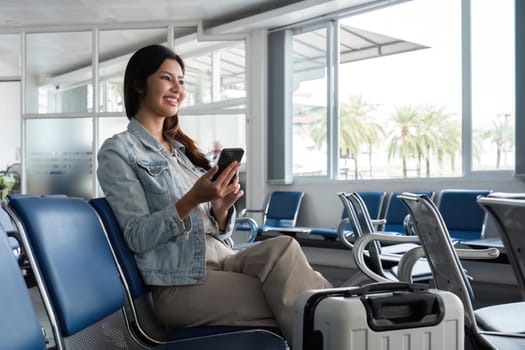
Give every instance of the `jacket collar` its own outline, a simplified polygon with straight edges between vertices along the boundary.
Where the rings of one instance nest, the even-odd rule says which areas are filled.
[[[144,146],[153,150],[159,152],[165,151],[163,146],[156,138],[152,136],[146,128],[139,122],[135,118],[131,118],[129,123],[127,129],[130,133],[137,137],[137,138]],[[184,145],[165,134],[166,138],[173,148],[174,149],[179,149],[184,153]]]

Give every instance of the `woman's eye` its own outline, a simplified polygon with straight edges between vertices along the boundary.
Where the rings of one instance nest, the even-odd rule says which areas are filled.
[[[161,79],[169,81],[172,79],[168,76],[162,76]]]
[[[183,80],[179,80],[178,83],[180,85],[184,85],[185,83],[185,81]]]

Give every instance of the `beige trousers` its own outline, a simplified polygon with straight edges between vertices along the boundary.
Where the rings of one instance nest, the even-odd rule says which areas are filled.
[[[330,288],[330,284],[323,276],[311,268],[300,246],[295,239],[287,236],[281,236],[269,239],[236,253],[211,237],[207,238],[206,251],[207,269],[204,285],[163,287],[153,287],[153,297],[160,318],[169,325],[177,327],[184,327],[204,325],[239,325],[272,326],[278,325],[290,345],[292,341],[294,314],[293,307],[297,296],[308,289]]]

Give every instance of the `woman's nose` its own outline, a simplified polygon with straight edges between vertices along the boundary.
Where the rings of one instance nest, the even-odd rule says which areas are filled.
[[[176,81],[173,81],[171,88],[173,90],[177,92],[181,89],[181,88],[180,84]]]

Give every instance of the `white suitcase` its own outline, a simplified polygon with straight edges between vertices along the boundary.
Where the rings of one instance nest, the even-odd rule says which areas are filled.
[[[323,290],[310,290],[301,295],[295,303],[295,313],[293,350],[451,350],[464,350],[464,318],[463,305],[457,296],[449,292],[429,289],[423,284],[391,283],[373,283],[362,287],[338,288]]]

